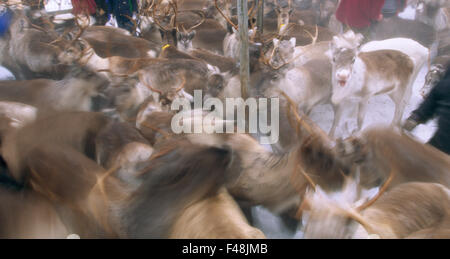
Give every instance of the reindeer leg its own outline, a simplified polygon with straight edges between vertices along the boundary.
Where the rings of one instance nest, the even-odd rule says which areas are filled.
[[[329,135],[332,138],[334,138],[336,129],[339,125],[340,119],[341,121],[342,113],[342,109],[340,105],[334,105],[332,104],[333,109],[334,113],[334,117],[332,126],[330,130]]]
[[[390,95],[390,97],[395,104],[395,110],[393,119],[391,124],[392,126],[401,127],[401,123],[404,111],[409,101],[412,94],[412,86],[411,84],[408,86],[404,86],[405,91],[404,91],[402,95],[397,96],[394,94]]]
[[[359,103],[358,108],[357,124],[358,126],[357,130],[360,131],[361,131],[363,124],[367,108],[367,105],[369,98],[363,98],[361,102]]]

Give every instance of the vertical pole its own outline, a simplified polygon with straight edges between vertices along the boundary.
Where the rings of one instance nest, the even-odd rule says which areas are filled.
[[[247,0],[237,0],[238,18],[239,29],[240,43],[241,47],[240,48],[240,75],[241,91],[241,95],[244,100],[248,98],[249,73],[249,51],[248,28],[248,11]]]
[[[256,5],[258,9],[257,12],[257,35],[259,39],[263,34],[264,29],[263,27],[264,19],[263,21],[264,13],[264,0],[257,0],[257,5]]]

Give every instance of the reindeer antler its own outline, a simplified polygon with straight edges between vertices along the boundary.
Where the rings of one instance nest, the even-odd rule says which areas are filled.
[[[304,122],[300,115],[298,114],[297,110],[297,106],[295,103],[284,91],[280,90],[280,93],[285,97],[288,102],[289,106],[293,109],[293,112],[298,124],[301,126],[303,126],[309,134],[313,134],[313,130],[311,128],[308,124]]]
[[[316,44],[318,37],[318,27],[316,24],[315,29],[316,29],[315,32],[315,36],[312,35],[308,30],[304,29],[305,32],[311,37],[312,41],[311,45],[312,45]]]
[[[154,9],[153,7],[152,16],[153,20],[158,27],[162,30],[166,32],[171,30],[172,29],[168,29],[160,24],[159,20],[156,17],[156,9],[157,11],[156,5]],[[173,22],[173,21],[174,20],[170,21]],[[172,18],[173,20],[173,17]],[[176,18],[175,19],[176,21]]]
[[[358,212],[362,211],[374,204],[382,195],[386,190],[389,185],[392,181],[395,175],[395,170],[391,169],[390,175],[386,181],[380,189],[378,193],[371,199],[362,205],[355,209]]]
[[[160,94],[161,95],[165,94],[163,92],[163,91],[153,88],[152,86],[145,83],[144,84],[145,86],[152,91]]]
[[[239,27],[232,22],[231,19],[226,16],[223,12],[218,5],[217,0],[213,0],[215,1],[215,6],[218,11],[230,25],[234,27],[236,30],[237,32],[239,29]]]
[[[71,42],[71,44],[74,44],[81,36],[84,32],[89,26],[90,22],[90,16],[87,16],[88,22],[87,20],[87,25],[83,26],[82,27],[78,21],[78,14],[75,18],[75,22],[78,28],[79,28],[79,32],[77,34]]]
[[[201,16],[201,21],[197,24],[193,26],[188,30],[191,31],[198,27],[204,23],[206,19],[206,17],[204,13],[204,12],[201,11],[199,12]]]

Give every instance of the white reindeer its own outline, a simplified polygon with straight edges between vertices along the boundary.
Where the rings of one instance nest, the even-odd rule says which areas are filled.
[[[397,38],[380,41],[369,42],[359,49],[358,48],[363,36],[349,31],[343,35],[334,37],[328,54],[333,63],[333,73],[332,77],[333,89],[332,101],[336,106],[346,100],[354,100],[358,101],[358,131],[362,128],[368,102],[371,96],[383,94],[388,94],[395,104],[395,112],[392,124],[399,126],[401,122],[402,117],[406,104],[408,103],[412,93],[412,86],[422,66],[425,64],[428,57],[428,49],[413,40],[404,38]],[[334,121],[340,122],[341,113],[337,113]],[[335,129],[338,125],[334,125],[330,134],[333,136]]]

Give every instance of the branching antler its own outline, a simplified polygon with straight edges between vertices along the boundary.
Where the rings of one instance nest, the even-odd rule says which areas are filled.
[[[225,15],[218,5],[217,0],[213,0],[215,1],[215,6],[218,11],[228,23],[236,29],[237,32],[239,29],[239,27],[232,22],[230,18]]]
[[[318,37],[318,27],[316,24],[315,28],[316,28],[315,32],[315,36],[312,35],[308,30],[304,29],[305,32],[311,37],[312,41],[311,45],[312,45],[316,44]]]

